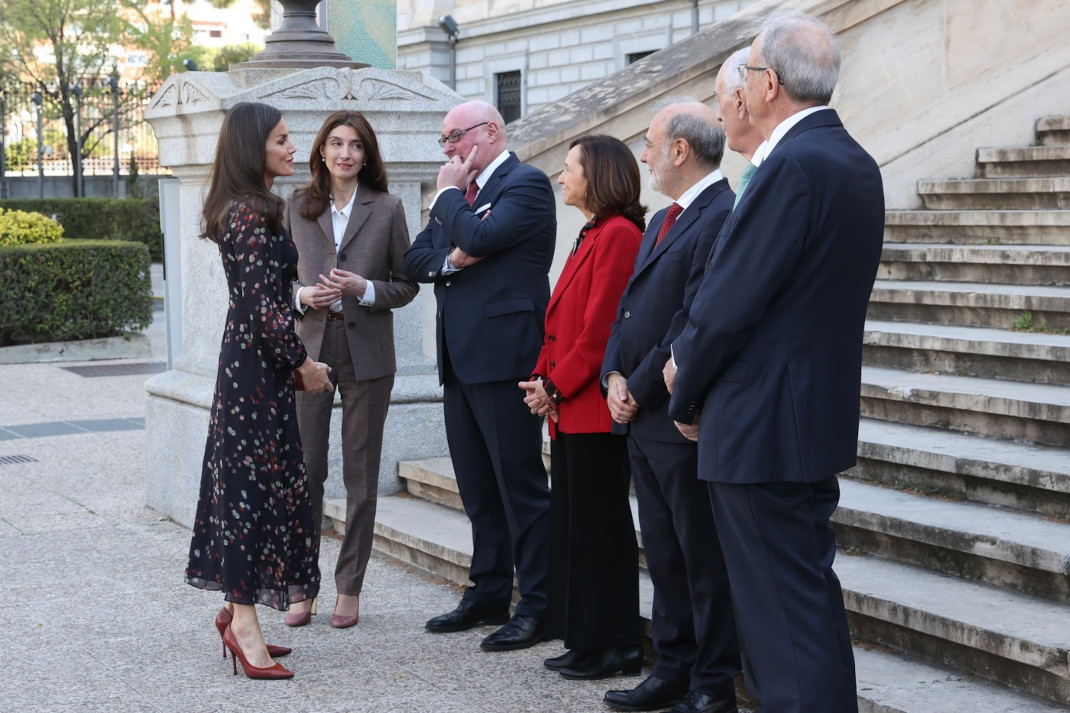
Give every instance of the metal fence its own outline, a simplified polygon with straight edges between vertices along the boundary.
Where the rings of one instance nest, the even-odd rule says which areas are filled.
[[[138,174],[160,173],[157,144],[154,133],[143,117],[143,111],[156,89],[144,84],[119,84],[117,93],[112,91],[107,78],[100,78],[81,87],[81,99],[74,102],[77,109],[76,131],[84,135],[82,154],[83,176],[114,176],[117,164],[119,176],[128,176],[135,165]],[[3,161],[0,165],[0,177],[38,177],[38,111],[41,112],[41,144],[43,152],[43,176],[75,176],[75,160],[68,148],[66,126],[56,106],[45,100],[40,107],[32,99],[36,87],[29,83],[9,83],[0,87],[0,120],[3,137]]]

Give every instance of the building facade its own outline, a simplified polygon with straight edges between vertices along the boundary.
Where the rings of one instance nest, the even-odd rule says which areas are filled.
[[[397,9],[398,27],[398,69],[420,70],[452,87],[467,100],[481,99],[496,105],[508,122],[566,96],[593,81],[604,78],[635,61],[694,34],[699,29],[730,16],[757,0],[664,0],[658,3],[635,0],[449,0],[430,3],[419,0],[399,0]],[[453,41],[439,20],[445,15],[452,17],[457,27]]]

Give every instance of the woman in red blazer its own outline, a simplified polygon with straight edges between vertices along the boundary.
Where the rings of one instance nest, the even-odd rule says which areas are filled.
[[[550,415],[551,457],[551,527],[547,638],[562,638],[569,651],[544,663],[570,679],[596,679],[623,673],[637,676],[643,664],[639,629],[637,541],[628,498],[630,470],[625,436],[612,434],[613,423],[599,383],[600,368],[620,297],[632,272],[644,228],[646,208],[639,203],[640,177],[637,162],[625,143],[606,135],[583,136],[572,143],[560,179],[564,204],[577,207],[588,219],[556,284],[546,311],[544,344],[532,380],[520,383],[531,411]]]

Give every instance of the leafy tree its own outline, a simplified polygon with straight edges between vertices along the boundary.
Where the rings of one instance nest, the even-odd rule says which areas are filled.
[[[107,75],[113,61],[110,56],[111,45],[119,37],[120,27],[115,0],[4,0],[0,5],[0,62],[5,72],[30,80],[42,97],[46,112],[61,117],[66,129],[66,141],[69,154],[76,155],[78,143],[75,125],[76,101],[75,86]],[[76,196],[78,192],[77,181],[72,179]]]
[[[269,29],[271,17],[271,0],[256,0],[260,8],[260,12],[256,18],[258,26],[263,29]],[[236,0],[211,0],[212,5],[217,8],[227,8],[233,5]]]
[[[166,13],[158,6],[150,7],[142,0],[119,0],[124,12],[120,13],[121,38],[129,44],[145,51],[149,58],[144,77],[155,87],[173,73],[183,70],[182,62],[194,53],[192,20],[187,16],[176,18],[173,0],[169,2],[170,12]]]

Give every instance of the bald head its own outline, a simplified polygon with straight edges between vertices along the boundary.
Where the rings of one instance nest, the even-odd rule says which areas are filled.
[[[482,170],[507,148],[506,136],[504,127],[505,123],[499,111],[492,105],[484,101],[471,101],[458,105],[449,111],[443,121],[442,130],[442,137],[450,137],[459,132],[456,143],[447,139],[443,151],[449,157],[459,155],[462,160],[466,160],[473,147],[478,147],[473,168],[478,171]]]
[[[664,107],[655,116],[650,127],[663,127],[664,135],[669,142],[680,140],[687,142],[690,153],[699,166],[708,173],[719,167],[723,155],[724,143],[724,133],[719,124],[716,111],[703,103],[691,100],[674,103]]]
[[[724,133],[717,120],[717,113],[709,107],[690,98],[669,99],[659,104],[645,138],[645,148],[640,159],[649,166],[651,186],[656,190],[675,199],[705,176],[719,167],[724,147]]]

